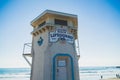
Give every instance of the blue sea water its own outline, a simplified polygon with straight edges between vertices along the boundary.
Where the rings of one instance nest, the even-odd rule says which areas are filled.
[[[116,77],[116,74],[120,74],[120,68],[112,67],[80,67],[80,72],[79,70],[80,76],[80,80],[99,80],[101,77],[102,74],[103,78],[111,78]],[[30,68],[0,68],[0,80],[30,80]]]
[[[30,68],[0,68],[0,80],[30,80]]]

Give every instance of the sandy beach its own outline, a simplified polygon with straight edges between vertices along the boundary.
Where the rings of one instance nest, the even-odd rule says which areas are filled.
[[[120,78],[110,78],[108,79],[99,79],[102,80],[120,80]]]

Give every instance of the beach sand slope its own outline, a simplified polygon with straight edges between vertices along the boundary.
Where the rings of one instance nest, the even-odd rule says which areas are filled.
[[[110,78],[108,79],[99,79],[102,80],[120,80],[120,78]]]

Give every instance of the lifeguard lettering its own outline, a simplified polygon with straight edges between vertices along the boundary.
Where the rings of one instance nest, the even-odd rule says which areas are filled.
[[[70,43],[73,43],[74,39],[73,35],[72,34],[68,34],[67,31],[68,30],[63,29],[59,29],[54,32],[50,32],[49,36],[50,40],[50,42],[55,42],[59,40],[57,39],[64,40],[65,40]]]
[[[64,29],[57,29],[57,32],[60,33],[65,33],[68,32]]]

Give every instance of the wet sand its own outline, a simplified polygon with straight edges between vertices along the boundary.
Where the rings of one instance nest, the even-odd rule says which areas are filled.
[[[120,80],[120,78],[110,78],[108,79],[99,79],[102,80]]]

